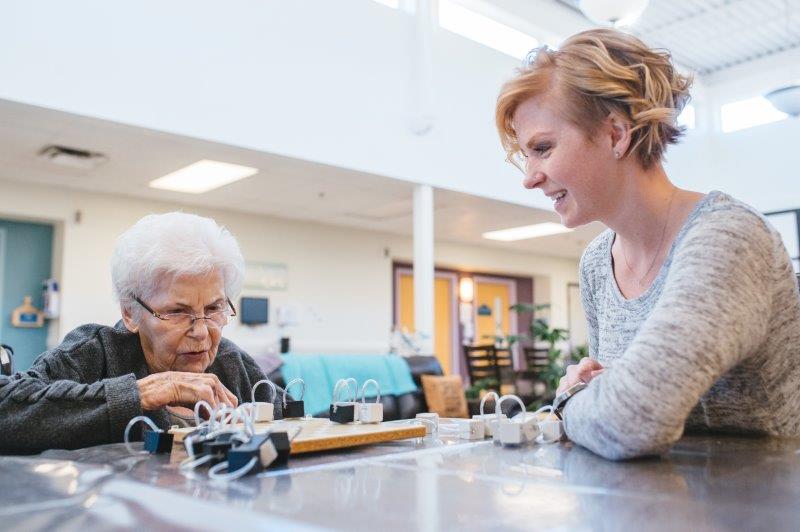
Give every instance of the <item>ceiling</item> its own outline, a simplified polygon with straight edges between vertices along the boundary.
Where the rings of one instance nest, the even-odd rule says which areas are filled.
[[[641,37],[651,46],[668,49],[678,63],[702,75],[715,73],[731,67],[800,47],[800,0],[650,0],[648,7],[630,30]],[[556,0],[578,11],[579,0]]]
[[[0,180],[18,181],[240,212],[293,219],[408,236],[412,235],[412,209],[413,183],[331,166],[85,117],[4,100],[0,101]],[[437,241],[458,243],[577,259],[588,242],[603,229],[600,224],[590,224],[571,233],[509,243],[489,241],[481,237],[482,232],[548,221],[558,221],[556,213],[440,189],[435,190],[435,234]],[[147,182],[201,159],[212,159],[259,168],[258,174],[204,194],[188,194],[148,188]],[[108,161],[89,171],[67,168],[39,159],[36,155],[45,145],[55,144],[106,154]]]

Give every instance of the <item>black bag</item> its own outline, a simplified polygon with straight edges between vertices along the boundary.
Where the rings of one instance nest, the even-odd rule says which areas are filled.
[[[13,351],[11,347],[4,344],[0,344],[0,375],[12,375],[13,371],[12,361]]]

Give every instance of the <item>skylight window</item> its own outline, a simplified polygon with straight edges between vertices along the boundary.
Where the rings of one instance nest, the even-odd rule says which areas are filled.
[[[684,108],[682,112],[678,115],[677,120],[678,125],[684,126],[688,129],[694,129],[696,125],[696,114],[694,106],[691,104],[687,104]]]
[[[787,114],[777,111],[770,102],[763,97],[755,97],[748,99],[722,105],[721,110],[721,115],[722,129],[724,133],[728,133],[782,120],[787,118]]]
[[[442,28],[519,59],[523,59],[529,51],[539,45],[539,41],[534,37],[496,21],[486,16],[466,8],[452,0],[439,0],[439,24]]]
[[[399,8],[400,4],[400,0],[373,0],[376,2],[380,4],[382,4],[395,9]]]

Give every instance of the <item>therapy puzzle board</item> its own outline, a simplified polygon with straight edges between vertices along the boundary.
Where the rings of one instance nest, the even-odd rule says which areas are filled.
[[[256,433],[262,433],[268,430],[287,432],[291,441],[291,454],[298,454],[330,450],[412,438],[420,438],[426,436],[426,428],[422,425],[399,424],[390,422],[371,424],[362,424],[358,422],[343,424],[332,422],[328,419],[314,418],[282,420],[255,424]],[[186,435],[192,432],[195,428],[174,428],[168,431],[174,435],[174,444],[180,444]]]

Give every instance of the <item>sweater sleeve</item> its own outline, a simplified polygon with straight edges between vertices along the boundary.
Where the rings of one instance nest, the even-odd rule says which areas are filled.
[[[68,354],[55,349],[40,356],[35,364],[29,371],[8,377],[0,377],[0,450],[32,452],[50,448],[61,448],[72,449],[122,440],[125,426],[131,418],[141,414],[136,377],[132,374],[85,383],[77,365]]]
[[[663,453],[682,436],[685,421],[691,410],[718,379],[754,351],[765,339],[770,317],[772,293],[770,283],[774,260],[773,236],[763,221],[753,213],[742,210],[733,212],[722,210],[710,213],[706,222],[690,229],[675,252],[660,299],[634,339],[614,365],[592,381],[586,390],[573,397],[564,409],[565,431],[571,440],[609,459],[621,459]]]

